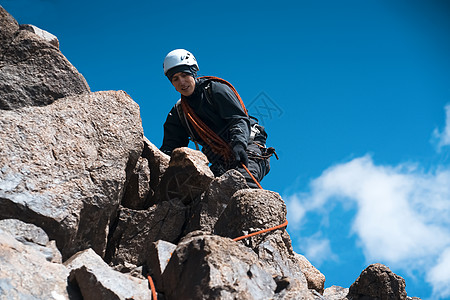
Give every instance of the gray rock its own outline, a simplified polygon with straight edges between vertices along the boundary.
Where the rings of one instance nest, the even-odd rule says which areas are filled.
[[[82,299],[72,287],[68,285],[67,280],[69,272],[62,264],[51,263],[47,260],[45,255],[34,247],[24,244],[18,241],[10,234],[0,230],[0,299]]]
[[[323,296],[326,300],[341,300],[345,299],[348,293],[349,289],[338,286],[332,286],[330,287],[325,289]]]
[[[153,242],[160,240],[175,242],[179,240],[185,223],[186,213],[186,208],[180,200],[173,200],[154,205],[147,210],[134,210],[125,208],[121,208],[117,226],[108,245],[108,249],[105,260],[115,265],[127,263],[133,264],[137,266],[144,264]]]
[[[50,241],[45,231],[38,227],[32,224],[25,223],[19,220],[15,219],[7,219],[3,220],[0,220],[0,229],[12,235],[15,239],[24,244],[34,248],[38,251],[45,256],[46,260],[50,262],[60,263],[62,262],[62,258],[61,254],[56,246],[55,241]]]
[[[147,158],[140,157],[137,163],[135,168],[132,173],[130,180],[126,188],[124,197],[121,204],[125,207],[138,210],[147,208],[149,206],[147,202],[148,197],[152,197],[152,191],[149,184],[150,180],[150,171]]]
[[[142,157],[147,158],[150,170],[150,186],[153,191],[156,191],[160,183],[162,177],[165,172],[169,166],[170,156],[166,155],[161,151],[152,143],[144,136],[144,147]]]
[[[169,166],[162,177],[157,194],[159,201],[168,201],[174,199],[180,199],[184,204],[189,204],[206,190],[210,183],[215,178],[208,166],[208,161],[205,155],[201,152],[185,147],[175,149],[172,153]]]
[[[196,230],[200,230],[212,233],[216,222],[230,201],[234,193],[239,190],[248,188],[246,181],[242,174],[236,170],[230,170],[221,176],[214,179],[210,184],[208,188],[202,196],[200,201],[193,206],[189,222],[186,229],[185,234]]]
[[[382,264],[377,263],[368,266],[360,275],[356,281],[350,286],[347,298],[351,300],[359,300],[357,299],[366,300],[374,299],[385,300],[403,300],[407,299],[407,294],[405,288],[405,280],[391,271],[388,267]]]
[[[168,263],[171,257],[177,246],[176,245],[163,240],[159,240],[159,241],[152,243],[148,253],[146,261],[149,269],[150,274],[158,291],[164,291],[164,283],[162,279],[162,275],[165,270]]]
[[[68,257],[80,250],[90,247],[103,256],[111,218],[116,216],[119,203],[122,198],[126,184],[142,151],[143,132],[138,105],[125,93],[110,91],[67,97],[45,107],[28,107],[12,111],[3,111],[0,117],[0,194],[0,219],[17,218],[25,222],[34,224],[44,229],[51,239],[55,239],[64,257]]]
[[[1,26],[0,43],[0,109],[8,110],[26,106],[39,106],[46,105],[66,96],[80,94],[89,93],[90,89],[85,79],[55,46],[55,39],[50,38],[50,34],[46,33],[36,27],[27,25],[20,28],[12,16],[0,6],[0,22]]]
[[[323,292],[323,287],[325,279],[322,274],[322,279],[316,286],[310,283],[309,273],[303,272],[306,269],[302,269],[301,261],[298,260],[296,254],[290,246],[290,238],[286,231],[282,233],[277,233],[267,236],[265,240],[258,245],[256,252],[259,258],[260,262],[264,264],[266,270],[273,275],[271,276],[283,278],[290,283],[286,288],[290,292],[294,291],[296,292],[307,291],[310,289],[314,289],[321,293]],[[314,270],[320,274],[321,274],[318,270]]]
[[[151,299],[151,291],[148,287],[148,281],[136,278],[113,270],[91,249],[87,249],[74,255],[68,260],[64,264],[70,271],[69,281],[74,285],[78,286],[84,299],[86,300],[91,299],[95,300],[104,299]]]
[[[257,189],[245,189],[239,191],[234,194],[230,202],[219,218],[215,226],[215,233],[226,237],[235,238],[282,224],[286,221],[286,207],[284,202],[277,193],[265,190]],[[245,240],[246,244],[257,250],[258,245],[269,235],[284,231],[285,228],[252,237]]]
[[[307,260],[307,258],[302,255],[293,252],[294,259],[292,259],[300,269],[305,276],[308,284],[308,289],[313,289],[322,294],[324,292],[325,276]]]
[[[176,299],[272,299],[277,285],[271,275],[264,270],[255,253],[246,247],[227,238],[211,235],[205,235],[200,232],[193,232],[184,238],[178,245],[163,274],[165,296],[167,300]]]
[[[49,239],[47,235],[43,229],[36,226],[32,224],[25,223],[19,220],[15,219],[5,219],[0,221],[0,229],[10,234],[20,241],[25,241],[37,244],[43,246],[47,245],[49,243]]]
[[[286,208],[284,202],[278,194],[270,191],[254,189],[247,189],[236,192],[231,201],[217,221],[215,228],[215,233],[224,236],[234,238],[276,226],[284,223],[286,219]],[[265,264],[266,269],[274,276],[279,276],[285,278],[289,281],[289,290],[300,291],[310,289],[316,290],[320,293],[323,293],[325,277],[305,259],[294,252],[291,245],[291,240],[284,228],[244,239],[242,242],[253,249],[258,255],[261,262]]]

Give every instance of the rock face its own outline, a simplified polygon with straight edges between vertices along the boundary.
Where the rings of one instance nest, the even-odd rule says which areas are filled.
[[[102,255],[105,249],[110,221],[115,215],[131,173],[142,151],[143,145],[142,139],[143,133],[138,107],[125,92],[100,92],[64,98],[46,107],[30,107],[9,111],[3,111],[0,117],[0,202],[1,207],[0,218],[11,218],[18,217],[23,221],[36,224],[44,229],[51,238],[57,241],[58,246],[66,258],[81,249],[91,247],[98,253]]]
[[[277,300],[304,299],[338,300],[351,299],[407,299],[404,280],[382,265],[370,265],[349,289],[334,287],[324,290],[325,277],[305,257],[294,252],[289,235],[285,229],[286,207],[282,198],[275,192],[250,189],[241,173],[232,170],[217,178],[213,177],[206,158],[201,152],[186,148],[175,149],[170,158],[144,137],[138,105],[123,91],[91,92],[84,79],[58,50],[58,38],[32,25],[19,25],[0,5],[0,152],[0,299],[151,299],[152,295],[146,279],[149,274],[154,280],[159,299],[272,299]],[[275,229],[237,241],[233,238],[280,226]]]
[[[84,78],[61,53],[58,48],[59,43],[56,37],[32,25],[19,26],[15,20],[0,6],[0,78],[0,109],[14,109],[25,106],[44,105],[49,104],[58,99],[71,95],[81,94],[90,92],[89,86]]]

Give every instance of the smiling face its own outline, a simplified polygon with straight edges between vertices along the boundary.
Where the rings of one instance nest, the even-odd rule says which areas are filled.
[[[190,96],[194,92],[195,86],[195,78],[190,75],[186,73],[182,72],[179,72],[174,75],[173,75],[171,83],[175,88],[178,92],[179,92],[184,96]]]

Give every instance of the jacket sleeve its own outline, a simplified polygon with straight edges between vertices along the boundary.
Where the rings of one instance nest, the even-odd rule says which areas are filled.
[[[189,137],[179,118],[179,116],[176,107],[174,106],[169,113],[166,120],[164,124],[164,132],[163,143],[160,150],[166,154],[170,155],[175,148],[188,146],[189,142]]]
[[[250,135],[250,120],[243,108],[239,100],[231,88],[224,84],[216,82],[212,82],[212,87],[213,98],[219,114],[221,118],[225,120],[226,124],[226,130],[228,130],[229,141],[233,148],[237,143],[241,143],[246,149]]]

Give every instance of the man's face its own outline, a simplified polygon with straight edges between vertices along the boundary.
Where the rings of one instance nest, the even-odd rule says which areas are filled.
[[[184,96],[190,96],[194,92],[195,86],[195,79],[190,75],[186,73],[182,72],[177,72],[172,78],[171,84],[176,88],[175,89]]]

